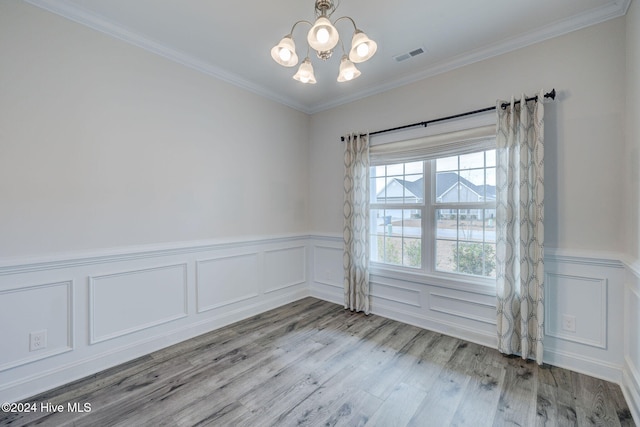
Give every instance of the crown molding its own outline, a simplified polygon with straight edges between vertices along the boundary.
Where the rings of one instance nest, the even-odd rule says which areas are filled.
[[[596,24],[625,15],[632,0],[618,0],[569,18],[552,22],[544,27],[473,50],[464,53],[428,66],[420,72],[396,79],[385,84],[371,86],[352,95],[337,98],[329,102],[309,107],[289,97],[283,96],[267,88],[249,81],[209,63],[200,60],[183,52],[178,51],[105,19],[105,18],[82,9],[65,0],[22,0],[28,3],[56,14],[78,23],[186,66],[307,114],[313,114],[355,101],[424,79],[494,57]]]
[[[625,15],[630,5],[632,0],[619,0],[617,1],[591,10],[564,20],[558,20],[536,30],[497,42],[481,48],[475,49],[428,66],[419,72],[399,79],[395,79],[385,84],[368,88],[350,96],[341,98],[330,102],[318,105],[310,110],[312,114],[326,110],[409,84],[478,62],[520,49],[552,38],[560,36]]]

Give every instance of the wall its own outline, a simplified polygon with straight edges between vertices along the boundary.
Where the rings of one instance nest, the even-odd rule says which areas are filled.
[[[314,236],[311,250],[314,261],[311,290],[313,295],[337,302],[342,301],[341,280],[340,234],[342,229],[342,147],[338,137],[350,131],[372,131],[473,110],[495,104],[495,99],[556,88],[559,98],[545,107],[545,243],[546,247],[545,276],[547,303],[545,361],[618,382],[622,380],[624,280],[625,270],[621,258],[623,236],[622,211],[624,171],[619,167],[624,158],[625,20],[620,18],[578,31],[314,115],[311,124],[311,180],[310,221]],[[495,347],[495,291],[472,283],[453,284],[441,279],[407,274],[390,276],[387,272],[373,269],[372,276],[372,312]],[[561,325],[563,314],[576,317],[576,332],[566,331]],[[637,326],[630,326],[631,333],[638,333]]]
[[[338,137],[350,131],[372,131],[449,115],[493,105],[497,98],[508,99],[512,94],[517,97],[523,92],[530,94],[555,87],[558,92],[558,101],[546,106],[546,158],[545,169],[546,191],[545,240],[548,247],[587,251],[619,252],[622,235],[620,202],[622,194],[623,173],[618,166],[623,156],[624,72],[624,20],[617,19],[424,80],[314,115],[311,124],[311,191],[310,220],[312,231],[333,233],[342,230],[342,147]],[[593,173],[606,169],[606,173]]]
[[[0,401],[14,401],[142,355],[165,346],[309,295],[306,279],[308,116],[16,0],[0,1],[0,297]],[[31,333],[46,331],[46,346],[30,348]]]
[[[0,53],[3,59],[0,92],[0,191],[3,207],[0,214],[0,258],[69,253],[95,249],[240,236],[265,236],[307,231],[307,205],[308,116],[72,22],[16,0],[0,3]]]
[[[632,2],[626,17],[626,81],[627,85],[626,98],[626,142],[625,161],[626,170],[625,189],[626,235],[627,271],[625,295],[625,348],[624,352],[625,360],[625,386],[629,401],[635,402],[635,419],[640,420],[640,333],[638,329],[640,321],[640,167],[640,108],[637,103],[640,98],[640,83],[638,77],[640,73],[640,6],[637,0]]]

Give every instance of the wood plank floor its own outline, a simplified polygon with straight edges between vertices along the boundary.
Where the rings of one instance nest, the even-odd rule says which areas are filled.
[[[91,413],[56,413],[0,414],[0,425],[89,426],[412,426],[635,426],[618,385],[555,367],[541,367],[518,358],[506,357],[492,349],[373,315],[354,314],[337,305],[311,298],[307,298],[198,337],[24,401],[60,405],[91,403]]]

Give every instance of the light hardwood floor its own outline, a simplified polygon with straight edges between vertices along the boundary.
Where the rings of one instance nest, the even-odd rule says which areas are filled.
[[[534,363],[503,355],[492,349],[373,315],[354,314],[337,305],[311,298],[307,298],[198,337],[32,398],[26,402],[61,404],[91,403],[90,413],[41,413],[0,415],[0,425],[91,426],[301,426],[499,426],[578,425],[635,426],[618,385],[555,367],[539,367]]]

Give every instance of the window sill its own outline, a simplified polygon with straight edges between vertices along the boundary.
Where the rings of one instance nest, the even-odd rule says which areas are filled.
[[[439,274],[434,274],[402,268],[395,268],[375,263],[371,263],[369,270],[370,275],[428,285],[442,287],[492,296],[495,295],[496,290],[495,279],[489,279],[470,277],[461,277],[457,275]]]

